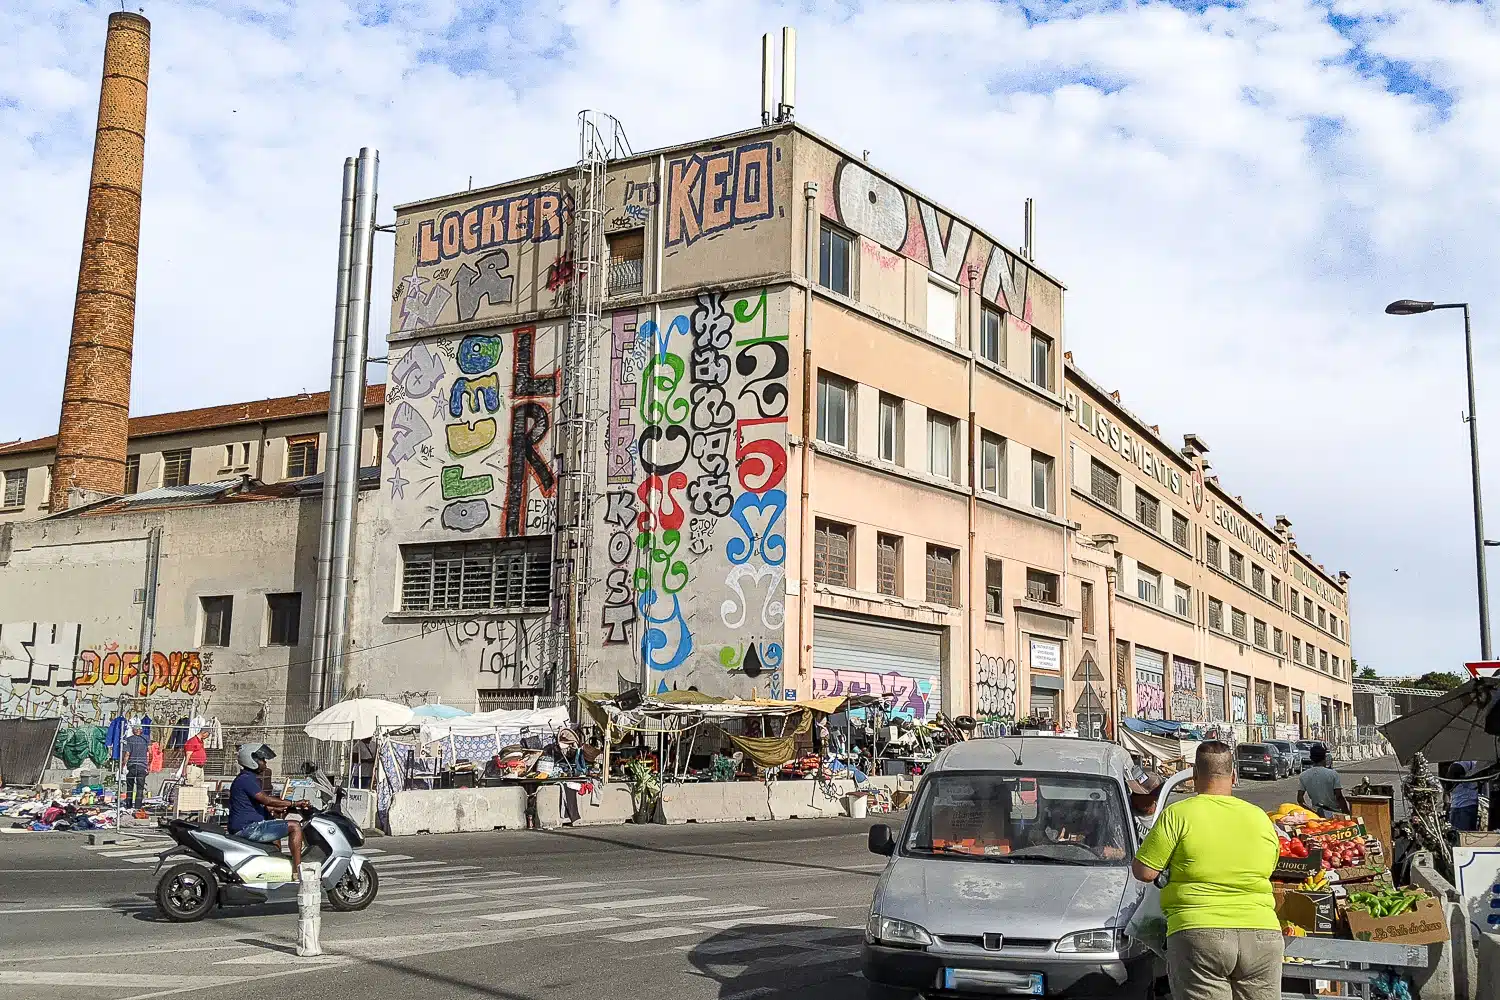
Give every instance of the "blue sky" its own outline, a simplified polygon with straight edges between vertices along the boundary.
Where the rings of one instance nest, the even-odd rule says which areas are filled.
[[[145,4],[154,38],[133,407],[140,414],[324,387],[342,158],[366,144],[380,149],[382,217],[396,203],[568,164],[575,154],[575,112],[589,106],[615,113],[639,149],[735,130],[757,121],[759,34],[789,22],[799,27],[799,119],[1017,245],[1024,197],[1038,200],[1037,261],[1068,284],[1066,339],[1084,369],[1171,436],[1200,434],[1224,483],[1266,516],[1288,513],[1302,548],[1353,577],[1355,655],[1389,674],[1453,668],[1477,655],[1460,327],[1453,313],[1395,320],[1380,311],[1397,296],[1474,302],[1483,415],[1499,413],[1494,262],[1500,243],[1500,12],[1490,3],[1259,0],[1231,3],[801,3],[572,0],[560,2],[180,2]],[[0,6],[0,178],[11,236],[0,243],[5,308],[0,310],[0,441],[51,433],[55,424],[76,271],[107,3],[13,0]],[[1485,425],[1485,464],[1500,471],[1500,419]],[[389,247],[381,244],[377,288],[389,280]]]

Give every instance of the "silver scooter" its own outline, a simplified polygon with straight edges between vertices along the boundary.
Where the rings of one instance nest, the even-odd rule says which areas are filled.
[[[289,857],[274,851],[271,845],[251,841],[175,818],[165,828],[177,845],[161,853],[153,875],[160,871],[154,894],[158,910],[171,922],[199,921],[215,907],[296,900],[298,882]],[[359,827],[340,810],[345,790],[335,786],[320,769],[308,764],[307,773],[332,804],[309,811],[302,819],[305,862],[309,849],[321,852],[320,882],[330,905],[339,912],[365,909],[376,897],[379,881],[375,866],[354,851],[365,842]],[[170,858],[185,855],[193,859],[177,863],[160,872]]]

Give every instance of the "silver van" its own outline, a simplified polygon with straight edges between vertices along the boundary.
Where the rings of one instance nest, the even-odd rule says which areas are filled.
[[[1125,936],[1124,928],[1145,890],[1129,870],[1140,837],[1129,810],[1126,782],[1134,766],[1130,754],[1114,743],[1080,739],[1010,737],[963,742],[941,752],[923,776],[899,838],[883,823],[870,829],[869,849],[890,859],[876,887],[865,933],[862,968],[873,998],[911,997],[918,993],[1106,997],[1149,997],[1161,969],[1154,955]]]

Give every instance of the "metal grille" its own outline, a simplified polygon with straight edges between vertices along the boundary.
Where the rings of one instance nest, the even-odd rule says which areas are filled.
[[[299,478],[315,474],[318,470],[318,440],[316,435],[310,435],[305,437],[288,439],[287,466],[287,478]]]
[[[9,507],[23,506],[25,504],[28,470],[24,469],[17,469],[4,472],[4,506]]]
[[[1244,612],[1236,609],[1231,611],[1231,628],[1233,636],[1238,639],[1242,640],[1246,639],[1248,634],[1247,625],[1247,618]]]
[[[1267,646],[1267,623],[1258,619],[1254,620],[1254,644],[1259,647],[1263,648]]]
[[[1135,492],[1135,511],[1137,521],[1145,527],[1154,532],[1159,531],[1159,503],[1157,499],[1138,488]]]
[[[1243,555],[1231,549],[1229,556],[1229,570],[1231,575],[1237,579],[1243,579],[1244,575],[1244,560]]]
[[[1259,592],[1264,592],[1266,587],[1266,581],[1265,572],[1263,568],[1259,566],[1252,566],[1251,581],[1252,579],[1252,587]]]
[[[890,596],[899,596],[900,551],[901,541],[895,536],[882,534],[877,536],[877,589],[879,593]]]
[[[187,449],[165,452],[163,458],[163,468],[162,487],[169,487],[181,486],[186,484],[190,481],[191,471],[191,451]]]
[[[955,606],[954,569],[955,551],[930,544],[927,548],[925,571],[926,583],[926,600],[930,603]]]
[[[1090,474],[1090,491],[1093,498],[1104,504],[1119,509],[1119,495],[1120,477],[1118,473],[1096,459],[1091,459]]]
[[[1223,606],[1222,602],[1216,599],[1210,599],[1208,609],[1209,627],[1215,630],[1222,631],[1224,627],[1223,612]]]
[[[517,611],[547,607],[550,590],[549,543],[544,537],[514,540],[468,542],[444,545],[403,547],[402,610],[418,612],[437,611]]]
[[[819,519],[815,528],[815,547],[814,578],[817,583],[846,587],[850,585],[850,564],[849,560],[851,527]]]
[[[1207,536],[1205,557],[1208,564],[1216,568],[1221,566],[1221,556],[1220,543],[1218,539],[1212,536]]]
[[[1172,515],[1173,531],[1173,542],[1179,546],[1186,548],[1189,543],[1189,523],[1187,518],[1181,514],[1174,511]]]

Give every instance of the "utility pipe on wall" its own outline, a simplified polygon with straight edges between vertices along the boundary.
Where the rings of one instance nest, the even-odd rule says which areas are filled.
[[[349,157],[344,161],[334,330],[329,388],[327,432],[323,458],[323,476],[313,629],[313,640],[308,693],[310,711],[315,712],[325,707],[324,696],[329,643],[331,571],[336,513],[336,483],[343,398],[344,357],[348,323],[350,270],[353,252],[357,164],[355,158]],[[265,442],[263,434],[262,461],[263,466]]]
[[[812,333],[813,285],[818,273],[818,181],[807,181],[804,187],[805,204],[804,227],[805,258],[802,344],[801,455],[799,510],[798,599],[798,686],[810,690],[812,670],[813,600],[810,590],[813,541],[813,526],[810,504],[811,483],[813,471],[812,451],[814,394],[813,389],[815,378],[812,353]]]

